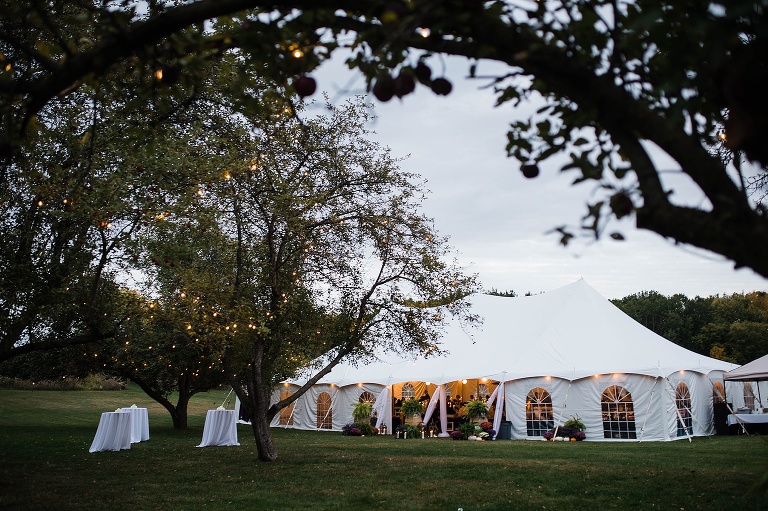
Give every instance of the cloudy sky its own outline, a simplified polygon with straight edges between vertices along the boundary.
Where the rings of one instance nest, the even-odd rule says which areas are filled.
[[[611,227],[624,233],[627,241],[617,242],[607,237],[597,242],[587,239],[562,247],[552,229],[562,224],[577,225],[595,191],[594,184],[570,185],[576,175],[559,173],[559,166],[543,167],[540,177],[531,180],[523,177],[515,160],[507,159],[505,150],[507,126],[513,119],[526,119],[535,106],[494,108],[493,92],[481,89],[482,82],[464,79],[468,65],[461,59],[448,59],[445,73],[455,86],[448,97],[438,97],[420,85],[415,94],[383,104],[373,99],[379,119],[371,127],[376,133],[375,140],[391,149],[394,157],[409,157],[400,165],[403,170],[421,175],[431,191],[423,212],[434,219],[438,232],[449,237],[459,262],[470,272],[477,273],[485,289],[512,290],[519,294],[552,290],[583,278],[606,298],[620,298],[637,292],[654,290],[666,295],[681,293],[691,297],[768,289],[768,281],[748,269],[734,270],[732,263],[717,255],[674,243],[652,233],[635,229],[634,220],[617,222]],[[328,91],[335,102],[355,93],[364,92],[364,83],[338,63],[330,63],[315,73],[320,91]],[[661,159],[658,164],[674,179],[674,165]],[[685,198],[686,203],[695,205],[702,200],[701,194],[690,193]]]

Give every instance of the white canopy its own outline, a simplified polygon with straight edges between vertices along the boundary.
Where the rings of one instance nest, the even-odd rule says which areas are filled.
[[[340,386],[362,383],[386,385],[408,381],[424,381],[439,384],[469,378],[487,378],[499,381],[541,376],[550,376],[572,381],[598,374],[620,373],[664,377],[680,371],[695,371],[706,375],[713,371],[727,371],[736,367],[732,364],[697,354],[667,340],[642,326],[605,299],[582,279],[567,286],[539,295],[519,297],[503,297],[478,294],[471,297],[472,311],[483,318],[483,326],[466,328],[457,321],[451,321],[440,343],[446,354],[426,359],[420,358],[408,360],[393,355],[381,354],[376,362],[356,367],[349,364],[340,364],[319,382]],[[290,382],[301,385],[303,380]]]
[[[768,380],[768,354],[753,361],[724,373],[724,379],[732,381],[755,381]]]

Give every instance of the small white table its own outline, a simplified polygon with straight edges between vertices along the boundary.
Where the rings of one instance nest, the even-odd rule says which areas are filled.
[[[746,424],[768,424],[768,414],[732,414],[727,416],[727,421],[728,425],[734,425],[739,423]]]
[[[131,414],[132,428],[131,443],[136,443],[149,440],[149,430],[148,413],[147,408],[131,407],[121,409],[123,411]]]
[[[102,413],[95,437],[89,450],[91,453],[99,451],[117,451],[126,449],[130,449],[132,432],[132,414],[125,412],[105,412]]]
[[[235,411],[233,410],[220,410],[208,410],[204,427],[202,442],[196,447],[215,446],[238,446]]]

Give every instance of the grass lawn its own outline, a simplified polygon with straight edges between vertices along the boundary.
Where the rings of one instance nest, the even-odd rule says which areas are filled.
[[[754,487],[768,472],[768,438],[755,436],[726,436],[662,443],[625,443],[512,441],[470,442],[445,439],[397,440],[390,437],[345,437],[338,433],[273,430],[280,457],[274,464],[258,463],[249,426],[238,426],[240,447],[194,448],[201,441],[205,410],[221,405],[227,395],[222,390],[196,396],[190,406],[190,429],[174,431],[168,413],[133,386],[123,391],[36,391],[0,390],[0,510],[134,510],[281,510],[522,510],[736,510],[767,509]],[[149,408],[151,439],[119,452],[88,453],[101,412],[135,404]]]

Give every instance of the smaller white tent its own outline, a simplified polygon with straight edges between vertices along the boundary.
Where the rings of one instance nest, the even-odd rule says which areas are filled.
[[[490,402],[497,431],[501,422],[509,425],[512,438],[540,438],[544,430],[577,415],[587,426],[587,440],[668,440],[713,434],[713,402],[726,396],[722,373],[737,366],[694,353],[671,342],[640,325],[600,295],[583,280],[540,295],[511,298],[485,295],[471,296],[472,312],[484,318],[482,327],[473,330],[451,320],[441,341],[444,356],[406,359],[382,352],[374,363],[363,365],[340,364],[274,420],[273,426],[336,431],[351,420],[352,405],[362,398],[375,402],[379,420],[391,428],[397,400],[410,396],[429,398],[430,410],[437,411],[433,417],[444,434],[452,428],[451,404],[478,396]],[[306,380],[288,380],[273,394],[273,402],[297,390]]]
[[[728,381],[757,381],[768,380],[768,354],[748,363],[731,370],[724,373],[724,379]]]
[[[768,395],[768,354],[748,363],[731,370],[724,373],[724,380],[729,381],[734,381],[745,382],[743,389],[744,399],[743,408],[747,408],[760,411],[767,406],[766,398]]]

